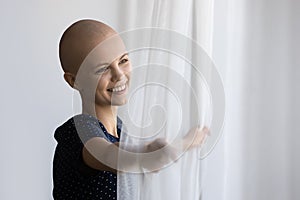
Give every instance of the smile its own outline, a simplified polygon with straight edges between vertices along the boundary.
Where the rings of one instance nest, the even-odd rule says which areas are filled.
[[[113,92],[120,92],[125,90],[126,88],[126,82],[125,84],[112,88],[108,89],[108,91]]]

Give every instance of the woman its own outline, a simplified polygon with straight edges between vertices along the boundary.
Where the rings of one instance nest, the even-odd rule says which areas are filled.
[[[170,145],[162,139],[156,140],[142,147],[137,147],[133,144],[125,151],[119,148],[119,140],[123,122],[117,116],[117,107],[123,105],[127,102],[126,93],[127,95],[130,79],[131,64],[122,40],[114,30],[106,24],[93,20],[80,20],[68,27],[61,37],[59,48],[59,54],[62,67],[64,71],[64,78],[71,87],[79,91],[82,101],[82,114],[74,116],[58,128],[55,133],[55,138],[58,142],[55,153],[53,165],[53,178],[54,184],[53,195],[54,199],[117,199],[117,171],[127,171],[141,167],[151,170],[158,170],[178,157],[180,150],[200,145],[208,132],[206,128],[201,131],[197,128],[192,129],[183,140],[179,141],[181,148],[177,150],[176,145]],[[151,152],[163,149],[155,158],[145,158],[141,162],[137,162],[137,154]],[[120,160],[120,151],[124,152]]]

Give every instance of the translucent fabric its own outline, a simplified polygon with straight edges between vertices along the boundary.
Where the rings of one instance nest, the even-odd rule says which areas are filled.
[[[172,7],[176,11],[183,6],[183,2],[154,1],[151,26],[147,28],[139,28],[119,33],[108,38],[96,46],[84,60],[76,76],[76,83],[88,89],[82,92],[88,101],[93,102],[99,77],[89,74],[90,66],[96,66],[104,60],[111,62],[116,58],[127,53],[132,66],[130,73],[130,83],[126,104],[118,108],[118,116],[123,122],[119,148],[115,147],[112,151],[119,151],[117,165],[110,163],[103,163],[118,170],[118,199],[125,200],[163,200],[167,199],[178,200],[188,200],[201,199],[201,184],[202,174],[201,160],[205,158],[213,148],[217,141],[222,128],[224,116],[224,92],[222,82],[208,53],[199,45],[198,41],[207,41],[204,36],[205,31],[199,31],[199,27],[205,27],[201,22],[211,21],[206,15],[199,16],[194,8],[201,6],[192,0],[187,2],[188,9],[182,10],[184,15],[180,24],[185,26],[190,34],[186,35],[173,30],[156,26],[165,23],[174,22],[171,18],[164,15],[164,8]],[[210,135],[199,144],[194,147],[194,141],[199,133],[193,130],[198,127],[199,131],[206,127],[210,130]],[[112,104],[118,104],[121,96],[112,94],[111,100]],[[90,114],[95,115],[92,103],[88,109]],[[152,151],[148,151],[148,146],[152,145]],[[211,29],[207,30],[211,34]],[[190,36],[198,40],[193,40]]]
[[[146,28],[125,32],[120,35],[129,54],[132,65],[130,87],[127,104],[119,108],[118,114],[124,125],[121,136],[119,158],[118,189],[118,199],[199,199],[201,195],[201,159],[207,155],[216,142],[222,127],[224,112],[224,94],[221,80],[210,58],[197,43],[181,34],[168,30],[153,28]],[[211,136],[196,148],[187,149],[181,142],[190,129],[196,126],[201,128],[205,126],[211,128]],[[168,157],[170,152],[161,149],[150,153],[143,150],[147,144],[161,138],[165,140],[167,146],[175,147],[176,155],[166,162],[160,157]],[[127,153],[136,155],[135,165],[127,167],[126,163]],[[188,142],[191,146],[194,137]],[[212,121],[213,112],[215,117]]]

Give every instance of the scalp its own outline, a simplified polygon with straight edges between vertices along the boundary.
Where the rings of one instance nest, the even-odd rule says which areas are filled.
[[[61,38],[59,45],[59,56],[62,68],[63,68],[64,72],[68,72],[74,74],[76,74],[81,64],[90,51],[98,44],[110,36],[117,33],[112,28],[105,24],[101,22],[94,20],[81,20],[74,23],[66,29]]]

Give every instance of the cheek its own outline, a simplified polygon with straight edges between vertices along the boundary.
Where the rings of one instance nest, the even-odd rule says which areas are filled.
[[[98,92],[99,91],[103,91],[104,89],[104,83],[103,83],[100,81],[99,80],[97,87]]]
[[[104,91],[105,89],[105,92],[109,83],[108,77],[107,76],[103,76],[98,80],[97,89],[97,90]]]
[[[130,76],[130,74],[132,69],[131,68],[131,64],[127,65],[124,69],[124,73],[129,76]]]

